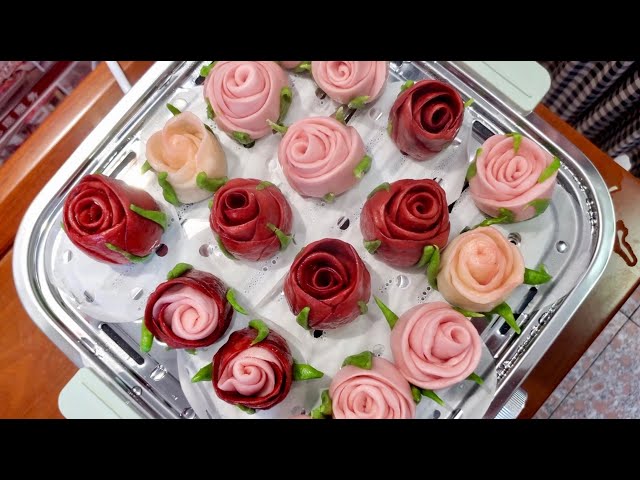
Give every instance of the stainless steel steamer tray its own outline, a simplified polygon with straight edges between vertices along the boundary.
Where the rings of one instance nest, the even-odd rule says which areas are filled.
[[[181,390],[178,378],[175,353],[155,348],[152,356],[138,353],[139,323],[106,324],[82,315],[50,279],[50,246],[66,193],[86,174],[97,171],[114,176],[135,159],[128,145],[138,141],[140,128],[151,113],[161,108],[176,89],[192,88],[202,62],[157,62],[92,132],[33,201],[21,224],[14,247],[14,275],[18,293],[27,311],[41,329],[79,366],[89,367],[128,402],[148,417],[195,417]],[[558,193],[544,217],[545,228],[533,221],[505,226],[513,242],[524,242],[534,235],[541,259],[554,274],[554,282],[534,288],[523,288],[520,296],[511,296],[510,300],[522,329],[520,337],[504,328],[502,319],[496,319],[482,331],[482,337],[495,359],[498,382],[496,396],[485,417],[493,418],[540,359],[589,293],[603,272],[613,247],[615,218],[611,198],[602,177],[587,158],[555,130],[534,114],[523,117],[498,95],[488,90],[458,64],[449,62],[398,62],[390,62],[391,76],[401,80],[431,77],[446,81],[458,89],[464,99],[472,98],[476,101],[470,108],[474,116],[471,144],[473,151],[492,133],[519,131],[540,144],[560,158],[563,164],[558,176]]]

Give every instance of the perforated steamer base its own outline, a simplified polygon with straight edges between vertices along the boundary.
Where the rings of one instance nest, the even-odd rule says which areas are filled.
[[[76,364],[90,367],[145,414],[152,417],[194,417],[195,413],[180,387],[176,354],[157,344],[148,356],[137,351],[140,322],[114,324],[109,322],[140,317],[146,296],[176,262],[174,255],[189,253],[192,264],[219,274],[243,296],[264,300],[259,306],[242,298],[268,319],[270,296],[277,295],[280,281],[297,249],[291,248],[263,265],[245,266],[252,275],[238,274],[242,268],[224,268],[202,222],[207,220],[206,203],[170,213],[175,221],[164,242],[170,247],[167,257],[155,258],[138,272],[130,267],[95,277],[106,283],[78,282],[79,251],[68,248],[66,236],[60,234],[59,219],[63,198],[84,174],[98,171],[150,189],[153,196],[160,195],[153,178],[139,176],[146,138],[170,117],[164,106],[169,101],[205,117],[200,87],[194,85],[201,62],[161,63],[155,65],[83,143],[32,204],[19,230],[14,258],[14,274],[21,299],[34,320]],[[534,115],[522,118],[451,63],[391,62],[387,101],[392,101],[402,80],[435,77],[452,83],[465,99],[471,97],[476,101],[467,111],[466,124],[443,164],[456,165],[463,171],[477,146],[492,133],[520,131],[560,157],[563,163],[551,208],[536,220],[508,226],[503,230],[522,250],[528,266],[544,262],[556,278],[536,291],[523,285],[509,298],[524,332],[519,337],[504,329],[500,319],[487,326],[479,325],[495,375],[485,371],[482,375],[496,379],[495,394],[485,416],[494,417],[584,299],[604,269],[613,244],[614,218],[610,196],[599,174],[582,154]],[[357,215],[367,193],[379,183],[397,178],[439,178],[450,203],[459,196],[464,175],[438,166],[438,158],[428,166],[406,159],[406,170],[391,178],[375,178],[387,156],[402,158],[383,134],[388,110],[383,100],[355,114],[350,122],[361,133],[375,164],[362,183],[329,206],[308,199],[309,208],[323,212],[315,218],[326,220],[326,230],[301,229],[299,212],[294,211],[298,248],[322,235],[343,238],[361,249],[361,256],[377,273],[377,260],[362,250]],[[399,313],[415,303],[434,300],[437,293],[419,287],[415,272],[380,268],[381,275],[374,281],[373,292],[386,300]],[[294,194],[289,191],[272,154],[265,163],[263,155],[279,141],[275,136],[258,141],[250,151],[231,143],[220,134],[232,166],[248,163],[251,155],[260,155],[262,163],[253,163],[254,177],[268,179],[279,185],[293,204]],[[316,96],[310,81],[293,75],[297,96],[286,123],[310,114],[331,114],[337,105]],[[452,235],[483,218],[464,192],[452,209]],[[477,417],[472,400],[480,395],[473,384],[441,416]],[[373,324],[383,322],[372,302],[368,321]],[[196,358],[180,358],[180,363],[196,362]],[[105,281],[121,280],[116,289]],[[244,174],[231,168],[229,176]],[[171,247],[185,244],[185,252]],[[119,302],[108,296],[117,292]],[[247,321],[236,316],[234,323]],[[343,230],[347,218],[351,226]]]

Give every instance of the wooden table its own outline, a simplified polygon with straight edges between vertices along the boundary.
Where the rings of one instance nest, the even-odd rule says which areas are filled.
[[[13,242],[20,220],[34,196],[95,126],[123,95],[106,67],[101,63],[50,116],[45,122],[0,169],[0,216],[3,222],[0,239],[0,418],[61,418],[56,402],[58,394],[77,369],[38,329],[21,306],[14,288],[11,267]],[[531,417],[601,331],[640,282],[640,271],[634,251],[640,253],[640,216],[634,214],[640,195],[640,182],[619,166],[609,157],[543,106],[539,106],[535,111],[568,138],[591,159],[611,187],[618,223],[617,249],[594,291],[523,385],[529,394],[529,400],[521,417]],[[121,62],[130,81],[135,82],[150,66],[152,62]]]

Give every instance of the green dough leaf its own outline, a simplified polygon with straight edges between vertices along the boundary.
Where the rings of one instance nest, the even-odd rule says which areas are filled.
[[[517,153],[519,149],[520,145],[522,141],[522,137],[521,133],[514,132],[506,134],[506,136],[511,137],[513,137],[513,143],[514,153],[518,154]]]
[[[353,170],[354,176],[360,180],[371,168],[372,160],[367,154],[363,158]]]
[[[227,292],[226,294],[226,298],[229,302],[234,310],[241,314],[246,315],[247,315],[247,311],[238,303],[235,297],[235,292],[234,290],[230,288]]]
[[[269,329],[267,325],[263,321],[258,319],[254,319],[249,322],[249,327],[254,328],[258,333],[254,339],[251,343],[251,345],[255,345],[265,339],[269,334]]]
[[[509,210],[505,208],[500,208],[498,217],[490,217],[481,222],[472,228],[473,229],[480,227],[491,226],[489,225],[508,223],[515,223],[515,214]]]
[[[267,223],[266,227],[270,230],[275,233],[280,243],[280,249],[281,251],[285,250],[290,243],[292,239],[292,235],[285,234],[281,230],[271,223]]]
[[[301,73],[310,72],[311,70],[311,62],[309,61],[304,61],[299,64],[293,71],[295,73]]]
[[[549,282],[553,278],[548,272],[543,264],[539,264],[538,270],[534,270],[525,268],[524,279],[524,284],[531,285],[538,285],[543,284]]]
[[[158,172],[157,177],[158,184],[159,184],[163,191],[163,196],[165,200],[175,206],[180,206],[181,202],[179,201],[176,193],[172,186],[167,179],[169,173],[165,172]]]
[[[312,410],[310,415],[312,419],[323,419],[329,417],[333,414],[332,406],[332,402],[327,389],[321,392],[321,405],[317,407]]]
[[[340,122],[344,124],[346,123],[345,120],[345,116],[344,107],[342,106],[340,106],[337,110],[335,114],[335,119]]]
[[[435,251],[435,246],[433,245],[427,245],[423,248],[423,252],[421,257],[416,265],[417,267],[421,268],[427,265],[432,256],[434,251]]]
[[[310,311],[310,307],[307,306],[302,309],[298,314],[296,318],[296,322],[300,325],[307,330],[309,330],[308,321],[308,316]]]
[[[362,369],[369,370],[372,368],[373,354],[371,351],[365,351],[358,354],[353,355],[349,356],[343,361],[342,366],[352,365]]]
[[[197,350],[194,348],[192,349],[185,349],[185,352],[192,355],[196,355],[197,354]]]
[[[413,385],[411,385],[411,391],[413,399],[416,404],[420,403],[422,396],[421,390],[417,387]]]
[[[213,62],[208,65],[201,67],[199,74],[203,77],[207,77],[210,72],[217,62]]]
[[[464,108],[466,108],[472,105],[475,101],[473,98],[469,98],[464,104]]]
[[[286,126],[276,123],[272,122],[271,120],[267,120],[267,124],[271,127],[273,131],[279,133],[283,135],[287,133],[288,128]]]
[[[468,379],[473,381],[477,383],[478,385],[482,385],[484,384],[484,380],[478,375],[475,373],[471,373],[468,378]]]
[[[295,381],[303,381],[321,378],[324,376],[324,373],[307,364],[301,364],[294,362],[293,367],[293,377]]]
[[[366,314],[368,312],[368,308],[367,304],[363,301],[358,301],[357,303],[359,307],[361,314],[362,315]]]
[[[280,96],[280,104],[279,117],[277,123],[280,124],[283,122],[286,115],[288,111],[292,101],[292,92],[290,87],[286,86],[281,89]]]
[[[481,318],[486,316],[485,314],[471,311],[463,309],[459,307],[451,307],[466,317],[473,318]]]
[[[537,216],[541,214],[547,209],[550,204],[550,199],[538,199],[531,201],[528,205],[534,208],[536,213],[535,212],[535,216]]]
[[[193,266],[187,263],[182,263],[182,262],[175,265],[172,270],[169,271],[167,275],[167,280],[171,280],[181,276],[185,273],[193,268]]]
[[[378,240],[372,240],[370,241],[364,241],[364,246],[367,251],[372,254],[376,254],[375,253],[380,246],[382,241]]]
[[[219,236],[215,236],[218,246],[221,251],[226,257],[230,259],[235,260],[235,258],[226,248],[222,242]]]
[[[212,178],[208,177],[204,171],[198,173],[196,177],[196,185],[201,189],[206,190],[212,192],[216,192],[220,188],[228,181],[228,177]]]
[[[117,252],[121,254],[131,262],[134,263],[141,263],[149,258],[150,254],[142,257],[134,255],[110,243],[106,243],[105,246],[110,250]]]
[[[271,182],[267,181],[262,181],[256,186],[256,190],[258,190],[259,191],[272,186],[276,186]]]
[[[195,383],[203,381],[212,381],[212,372],[213,366],[211,362],[203,367],[192,377],[191,382]]]
[[[432,288],[437,290],[437,277],[439,269],[440,263],[440,253],[439,249],[436,245],[433,254],[427,266],[427,276],[429,284]]]
[[[407,80],[407,81],[403,83],[404,84],[400,87],[400,91],[403,92],[409,88],[411,88],[415,83],[415,81],[413,80]]]
[[[149,162],[146,159],[145,161],[141,168],[141,173],[143,174],[150,170],[154,171],[153,170],[153,169]]]
[[[386,182],[379,185],[370,192],[367,197],[368,199],[372,198],[375,194],[381,191],[385,191],[389,192],[390,190],[390,183]]]
[[[391,135],[393,130],[393,126],[391,121],[389,121],[387,127],[387,131],[389,135]]]
[[[382,302],[379,298],[374,295],[374,300],[376,304],[379,308],[383,314],[389,325],[391,329],[393,329],[399,317]]]
[[[243,132],[236,131],[232,132],[232,137],[239,143],[246,146],[250,145],[254,143],[254,141],[248,134],[244,132]]]
[[[180,110],[171,104],[167,102],[166,106],[171,113],[175,116],[176,116],[182,113]]]
[[[150,210],[146,210],[139,207],[133,204],[130,204],[130,210],[145,218],[154,222],[161,226],[164,231],[167,227],[167,217],[165,213],[161,211]]]
[[[542,183],[552,176],[560,167],[561,165],[560,159],[558,157],[554,157],[552,161],[543,171],[538,179],[537,183]]]
[[[238,404],[237,407],[244,412],[249,415],[252,415],[256,413],[256,411],[255,409]]]
[[[421,390],[422,395],[429,398],[437,403],[442,406],[445,406],[445,402],[432,390],[424,389]]]
[[[348,107],[354,109],[362,108],[367,102],[370,97],[366,95],[364,96],[359,96],[353,99],[348,103]]]
[[[510,306],[505,302],[504,302],[494,308],[490,313],[496,314],[503,318],[506,322],[517,334],[521,334],[521,329],[517,324],[512,310]]]
[[[328,193],[322,197],[325,202],[328,203],[333,203],[335,200],[335,194],[330,192]]]
[[[151,350],[154,338],[153,334],[148,330],[145,324],[144,319],[141,326],[140,350],[144,352],[148,352]]]
[[[214,120],[215,118],[215,113],[208,98],[205,98],[207,107],[206,109],[207,113],[207,118],[211,120]]]

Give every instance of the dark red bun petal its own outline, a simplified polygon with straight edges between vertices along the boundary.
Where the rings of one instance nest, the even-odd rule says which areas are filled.
[[[163,230],[158,224],[133,212],[129,207],[133,204],[145,210],[161,211],[160,207],[147,192],[127,185],[120,180],[114,179],[98,174],[92,174],[86,176],[70,191],[65,200],[63,211],[63,223],[67,234],[72,242],[91,257],[107,263],[126,264],[130,262],[125,256],[106,247],[107,242],[131,254],[142,257],[151,253],[159,243]]]
[[[417,160],[424,160],[430,158],[433,154],[442,150],[455,138],[462,124],[464,115],[464,105],[460,96],[454,88],[446,83],[435,80],[421,80],[400,94],[394,103],[390,112],[389,119],[391,126],[391,138],[402,152]]]
[[[446,193],[434,180],[428,179],[416,180],[406,179],[391,183],[389,191],[380,190],[367,200],[361,214],[360,225],[364,241],[380,240],[381,244],[374,253],[378,258],[392,266],[401,268],[414,265],[420,260],[425,246],[435,245],[442,249],[447,244],[450,228],[450,224]]]
[[[352,245],[338,239],[327,238],[312,243],[304,247],[294,261],[284,283],[285,296],[293,313],[297,315],[304,307],[310,307],[308,326],[313,329],[333,329],[349,323],[357,318],[361,313],[358,302],[362,301],[367,303],[370,297],[370,275],[364,263]]]
[[[233,313],[233,308],[227,300],[226,295],[228,288],[224,282],[210,273],[192,269],[181,276],[160,284],[148,299],[145,310],[144,321],[147,328],[154,336],[172,348],[199,348],[211,345],[219,339],[226,331],[230,324]],[[201,292],[209,298],[216,304],[218,311],[218,322],[214,331],[206,337],[198,340],[187,340],[177,336],[161,318],[153,318],[153,307],[167,289],[177,285],[184,285],[195,289]]]
[[[216,192],[210,215],[210,226],[213,232],[217,235],[224,246],[234,257],[252,261],[256,261],[269,258],[280,250],[281,244],[275,233],[266,226],[272,224],[286,234],[290,234],[292,225],[292,212],[289,204],[280,190],[276,187],[260,180],[239,178],[231,180]]]
[[[293,378],[293,358],[286,340],[271,329],[266,339],[253,346],[255,348],[263,348],[271,352],[278,360],[278,364],[271,364],[276,376],[275,386],[272,392],[260,397],[248,397],[235,392],[222,391],[218,387],[218,383],[226,365],[241,352],[251,347],[251,343],[255,338],[258,332],[253,328],[248,327],[232,333],[226,343],[216,353],[213,358],[213,368],[212,381],[215,393],[221,399],[229,403],[256,409],[267,409],[281,402],[290,391]]]

